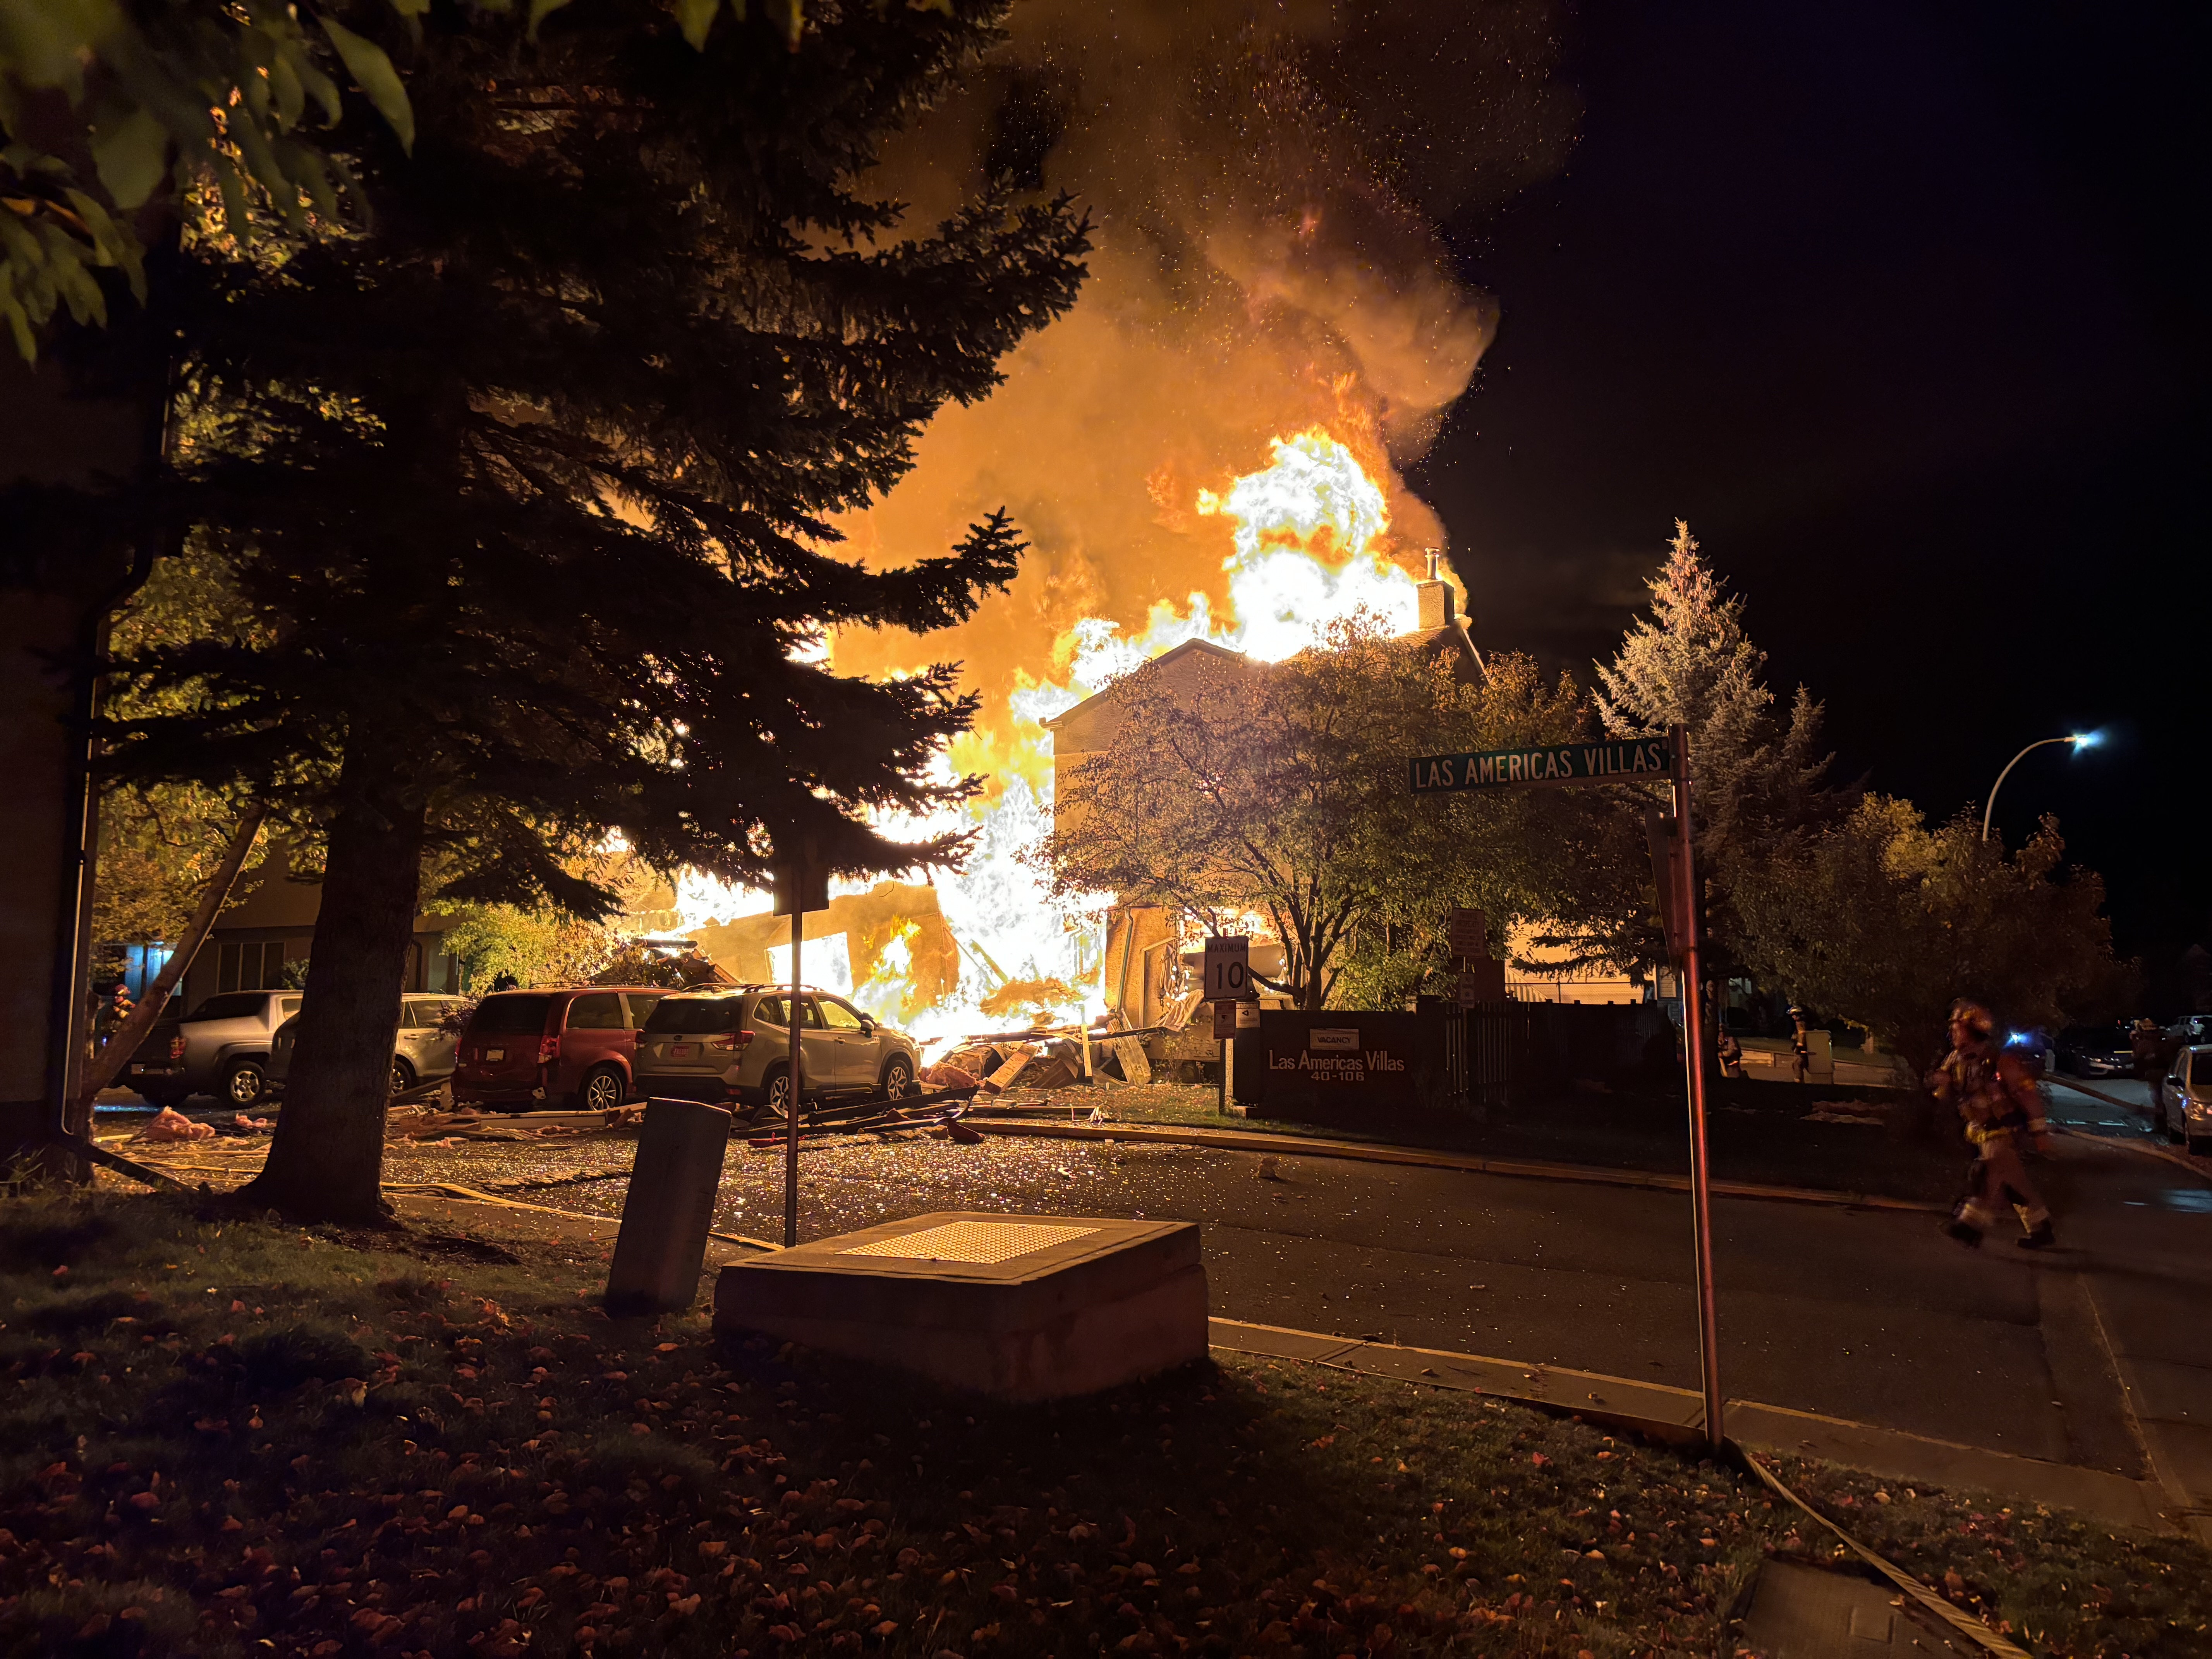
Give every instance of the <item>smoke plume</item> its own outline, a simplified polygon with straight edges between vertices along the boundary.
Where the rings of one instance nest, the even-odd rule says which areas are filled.
[[[1081,301],[1008,361],[1006,384],[981,405],[942,412],[922,438],[916,470],[882,504],[845,522],[852,552],[882,564],[939,552],[972,520],[1004,504],[1034,544],[1020,578],[962,629],[922,639],[855,631],[835,641],[835,661],[845,672],[882,672],[952,657],[984,697],[984,728],[955,764],[1016,775],[1039,761],[1011,739],[1009,696],[1064,676],[1075,622],[1097,617],[1139,630],[1154,607],[1202,592],[1223,615],[1230,526],[1193,510],[1197,493],[1267,465],[1270,439],[1323,424],[1389,489],[1393,558],[1417,570],[1422,548],[1443,544],[1443,526],[1399,479],[1469,380],[1498,325],[1498,307],[1455,277],[1437,228],[1446,218],[1493,204],[1559,166],[1575,122],[1572,99],[1555,81],[1555,15],[1543,3],[1215,5],[1024,0],[1012,15],[1010,40],[957,100],[932,112],[888,155],[878,188],[931,222],[995,176],[1024,191],[1071,191],[1093,216],[1097,245]]]

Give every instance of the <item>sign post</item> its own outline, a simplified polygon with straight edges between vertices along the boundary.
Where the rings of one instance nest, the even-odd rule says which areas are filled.
[[[790,992],[787,1010],[788,1091],[786,1103],[785,1194],[784,1244],[787,1249],[797,1245],[799,1184],[798,1146],[804,1083],[802,957],[804,914],[828,908],[829,868],[818,861],[799,854],[774,866],[774,915],[791,916],[792,963]]]
[[[1723,1433],[1711,1245],[1706,1113],[1707,1060],[1703,998],[1703,933],[1692,846],[1690,763],[1686,730],[1677,724],[1663,738],[1418,757],[1407,760],[1409,791],[1420,793],[1584,783],[1669,783],[1672,815],[1649,812],[1646,822],[1669,959],[1675,968],[1680,993],[1690,1141],[1693,1237],[1705,1437],[1717,1446]],[[1462,958],[1462,915],[1452,920],[1452,954]]]
[[[1234,1032],[1237,1005],[1250,994],[1249,936],[1209,936],[1205,942],[1202,962],[1202,996],[1213,1006],[1215,1034],[1220,1044],[1221,1079],[1217,1109],[1219,1115],[1226,1115],[1233,1086]]]

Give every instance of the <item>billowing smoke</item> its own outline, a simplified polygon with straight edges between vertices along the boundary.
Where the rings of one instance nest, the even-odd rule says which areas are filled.
[[[926,433],[915,472],[876,509],[846,524],[855,553],[890,563],[942,550],[971,520],[1004,504],[1035,545],[1021,578],[963,629],[926,639],[850,633],[836,641],[836,662],[847,672],[883,672],[933,659],[960,659],[985,701],[985,730],[955,763],[1006,775],[1038,764],[1008,729],[1010,694],[1063,676],[1076,621],[1097,617],[1139,630],[1156,604],[1183,610],[1195,591],[1224,615],[1231,526],[1193,510],[1197,493],[1267,465],[1270,439],[1321,424],[1350,447],[1390,491],[1390,556],[1412,570],[1443,530],[1397,476],[1432,440],[1440,415],[1467,386],[1498,323],[1497,307],[1456,279],[1436,228],[1443,218],[1495,203],[1559,166],[1574,124],[1572,98],[1555,81],[1554,13],[1545,3],[1206,4],[1201,0],[1021,0],[1008,42],[957,100],[933,112],[888,156],[880,188],[928,222],[994,175],[1027,190],[1071,191],[1094,216],[1097,246],[1081,301],[1009,361],[1007,383],[981,406],[945,410]]]

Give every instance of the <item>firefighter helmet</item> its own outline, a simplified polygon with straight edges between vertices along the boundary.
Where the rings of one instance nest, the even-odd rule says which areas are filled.
[[[1949,1015],[1950,1024],[1965,1024],[1976,1036],[1986,1037],[1992,1034],[1995,1025],[1994,1017],[1985,1006],[1972,1000],[1961,999],[1953,1003]]]

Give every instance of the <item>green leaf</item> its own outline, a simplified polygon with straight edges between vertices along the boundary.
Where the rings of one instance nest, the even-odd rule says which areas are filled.
[[[410,154],[416,131],[412,110],[404,86],[385,52],[373,43],[325,15],[318,19],[353,79],[386,119],[400,142],[404,151]]]
[[[101,263],[118,267],[125,271],[134,298],[143,305],[148,298],[142,248],[131,228],[114,220],[100,203],[80,190],[70,189],[67,193],[70,201],[91,229]]]
[[[305,88],[287,53],[279,49],[269,67],[269,80],[275,99],[279,131],[289,132],[305,110]]]
[[[675,0],[675,15],[685,40],[696,49],[703,49],[710,28],[720,6],[720,0]]]
[[[307,51],[305,40],[295,37],[281,42],[278,50],[281,60],[288,64],[309,96],[313,97],[321,108],[326,125],[335,125],[343,115],[342,96],[337,84],[318,65]]]
[[[28,318],[15,295],[12,270],[0,265],[0,317],[5,318],[20,356],[26,363],[35,363],[37,359],[36,339]]]
[[[160,183],[168,166],[169,137],[159,120],[142,106],[112,125],[96,128],[90,143],[100,180],[118,208],[129,211],[142,206]]]
[[[526,36],[532,43],[536,40],[539,27],[544,18],[568,3],[569,0],[531,0],[527,16]]]
[[[430,5],[430,0],[391,0],[393,9],[403,17],[412,22],[427,14]]]

